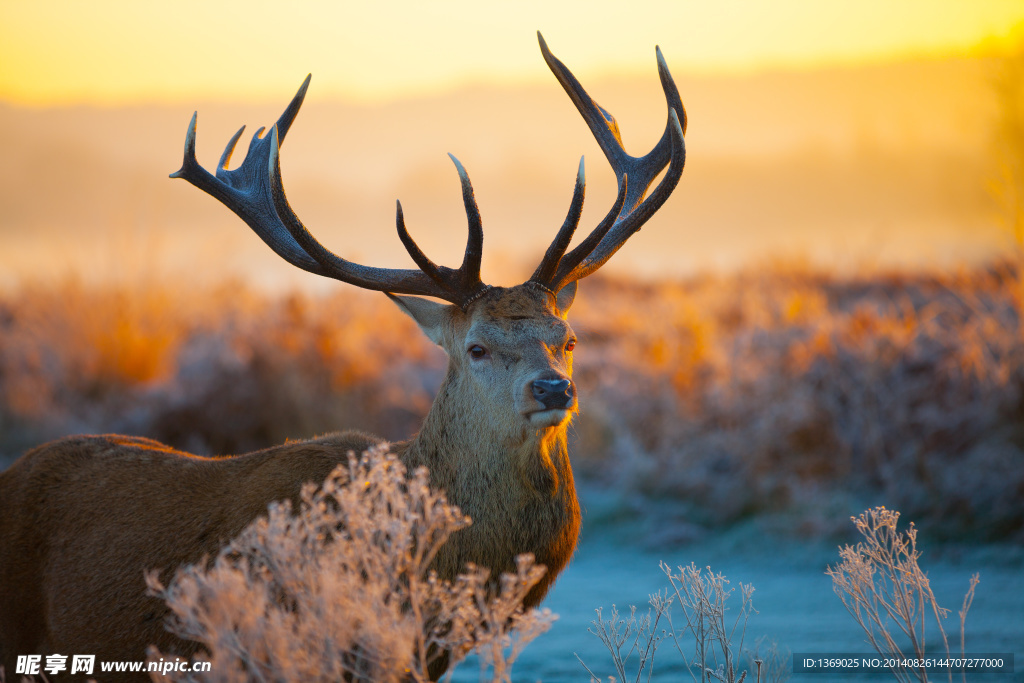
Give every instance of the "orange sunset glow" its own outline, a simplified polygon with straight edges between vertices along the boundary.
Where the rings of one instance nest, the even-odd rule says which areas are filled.
[[[0,12],[0,99],[21,104],[120,104],[205,99],[274,101],[306,71],[316,74],[322,97],[372,102],[440,92],[468,83],[507,84],[546,82],[547,74],[528,45],[537,28],[575,60],[580,77],[645,71],[653,44],[660,44],[678,72],[714,73],[866,63],[904,57],[941,56],[962,53],[986,42],[999,43],[1024,16],[1024,9],[1015,0],[943,1],[912,0],[886,1],[731,0],[713,3],[690,3],[667,0],[626,5],[616,2],[417,3],[296,2],[287,6],[263,1],[140,3],[125,0],[106,0],[89,4],[56,2],[6,3]]]
[[[499,278],[516,277],[563,213],[578,156],[585,154],[590,188],[583,221],[597,221],[615,191],[602,156],[540,59],[533,34],[540,27],[554,50],[618,118],[628,150],[641,154],[665,126],[652,48],[659,43],[679,84],[691,119],[685,181],[642,239],[628,245],[612,267],[652,275],[698,272],[781,258],[807,259],[833,266],[945,264],[986,258],[1006,246],[989,190],[997,56],[1012,51],[1024,10],[1017,2],[793,2],[645,3],[630,8],[600,3],[453,4],[292,2],[285,12],[272,3],[7,3],[0,10],[0,118],[8,131],[0,227],[0,287],[11,287],[24,278],[132,276],[131,271],[174,273],[188,263],[209,280],[234,275],[266,285],[322,286],[288,270],[222,208],[165,175],[179,164],[184,129],[193,110],[199,110],[198,159],[209,166],[239,124],[251,131],[274,120],[308,71],[313,73],[310,95],[282,153],[286,187],[300,213],[335,250],[386,265],[409,263],[393,234],[393,201],[403,200],[411,226],[432,253],[456,259],[461,212],[455,176],[444,153],[456,153],[472,175],[489,235],[484,264]]]
[[[536,28],[619,121],[627,148],[639,154],[665,127],[652,47],[659,43],[679,84],[691,119],[686,176],[678,194],[647,231],[654,236],[629,244],[613,267],[651,275],[696,272],[779,258],[800,258],[836,265],[949,263],[986,257],[1005,246],[988,190],[996,56],[1011,51],[1024,10],[1017,2],[793,2],[647,3],[629,8],[599,3],[530,4],[410,3],[291,3],[285,12],[273,3],[6,3],[0,13],[0,116],[10,134],[3,159],[5,210],[0,222],[0,288],[23,279],[76,272],[87,279],[136,269],[172,271],[200,259],[203,277],[239,276],[268,283],[310,284],[286,268],[223,209],[165,176],[178,165],[187,117],[199,110],[199,161],[212,165],[230,134],[243,122],[251,131],[274,120],[307,72],[314,74],[309,97],[283,152],[286,186],[301,214],[338,252],[368,257],[383,265],[407,264],[391,229],[393,200],[404,201],[412,228],[435,254],[457,258],[461,206],[446,152],[457,154],[472,175],[488,230],[487,262],[499,278],[515,276],[563,213],[577,158],[585,153],[590,190],[583,220],[597,221],[614,189],[604,159],[542,63],[534,40]]]

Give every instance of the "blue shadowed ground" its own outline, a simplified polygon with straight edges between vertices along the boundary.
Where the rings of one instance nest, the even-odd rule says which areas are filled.
[[[586,631],[600,606],[607,620],[613,603],[624,613],[632,604],[646,612],[648,595],[669,586],[659,567],[659,560],[674,566],[693,562],[726,575],[734,589],[739,582],[754,584],[753,605],[758,612],[750,617],[744,647],[752,647],[762,637],[791,652],[874,654],[863,633],[832,590],[831,579],[824,574],[826,565],[839,563],[835,544],[822,541],[803,543],[762,535],[754,524],[683,546],[656,548],[644,545],[641,531],[634,524],[610,529],[588,529],[573,561],[543,604],[560,616],[550,631],[529,645],[513,668],[515,681],[587,681],[588,675],[574,654],[605,680],[615,673],[610,656],[598,638]],[[988,674],[967,679],[997,682],[1024,681],[1024,553],[1020,547],[991,545],[969,547],[937,546],[920,534],[921,566],[927,573],[940,605],[952,611],[945,625],[952,652],[959,652],[958,614],[971,573],[982,575],[967,621],[967,652],[1013,652],[1016,662],[1015,674]],[[656,650],[654,681],[692,681],[681,665],[681,658],[669,641]],[[829,681],[895,681],[890,674],[797,674],[788,680],[822,683]],[[477,681],[478,661],[472,659],[459,665],[454,681]],[[598,507],[602,504],[585,490],[582,503]],[[929,623],[928,642],[941,646],[937,632]],[[729,603],[739,606],[738,589]],[[935,675],[932,680],[948,680]]]

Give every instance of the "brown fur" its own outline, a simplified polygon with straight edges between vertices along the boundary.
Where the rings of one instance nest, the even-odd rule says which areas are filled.
[[[98,660],[141,660],[152,643],[164,651],[191,655],[197,645],[172,637],[163,627],[167,611],[159,600],[145,596],[144,570],[161,569],[165,581],[176,568],[212,555],[276,500],[296,499],[303,482],[319,482],[351,452],[360,452],[380,440],[358,432],[344,432],[237,456],[207,458],[180,452],[148,439],[114,435],[69,437],[32,449],[0,476],[0,662],[13,674],[17,654],[96,654]],[[549,572],[527,598],[527,606],[538,604],[575,550],[580,516],[566,445],[566,428],[576,405],[560,417],[533,416],[539,404],[530,396],[529,383],[537,378],[571,377],[571,355],[564,346],[573,333],[563,318],[576,288],[557,300],[537,287],[522,285],[509,289],[493,288],[464,313],[458,308],[409,297],[393,297],[450,356],[448,373],[419,434],[393,448],[409,468],[427,465],[433,482],[474,521],[448,541],[434,563],[441,576],[452,579],[469,561],[497,572],[512,571],[516,555],[530,551]],[[486,361],[474,361],[467,352],[470,344],[484,344],[491,354]],[[118,680],[133,680],[130,674],[118,674]]]

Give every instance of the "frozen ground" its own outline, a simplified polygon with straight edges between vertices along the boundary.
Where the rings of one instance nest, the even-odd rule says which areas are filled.
[[[844,609],[824,572],[827,565],[837,563],[836,543],[818,541],[803,543],[764,536],[754,525],[675,547],[651,548],[634,524],[604,529],[591,528],[583,535],[577,554],[543,604],[560,616],[550,631],[528,647],[514,667],[514,681],[588,681],[588,676],[574,654],[605,679],[614,673],[610,658],[596,637],[586,631],[597,607],[603,607],[606,619],[613,603],[626,612],[631,604],[646,608],[649,595],[668,585],[658,565],[661,559],[673,566],[694,563],[726,574],[734,588],[740,582],[754,584],[753,603],[758,612],[750,618],[745,646],[763,635],[791,652],[873,654],[861,630]],[[1015,656],[1015,674],[988,674],[967,679],[998,683],[1024,680],[1024,549],[1015,546],[935,547],[922,535],[918,547],[925,552],[919,563],[928,574],[940,605],[953,610],[945,630],[956,639],[950,645],[959,649],[957,615],[971,573],[979,572],[982,578],[967,620],[967,652],[1012,652]],[[679,655],[666,642],[656,656],[654,681],[691,681],[691,677],[679,667]],[[797,674],[790,681],[892,681],[890,674],[847,675]],[[457,681],[477,680],[477,662],[468,660],[458,668]]]

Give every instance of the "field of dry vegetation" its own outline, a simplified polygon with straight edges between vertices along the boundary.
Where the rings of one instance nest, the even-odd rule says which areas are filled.
[[[593,277],[584,282],[570,318],[580,337],[575,372],[582,399],[572,448],[578,474],[593,485],[623,488],[639,500],[663,502],[661,526],[677,521],[695,534],[757,516],[800,520],[797,530],[812,537],[845,531],[851,511],[881,503],[900,510],[935,538],[1024,539],[1024,351],[1019,280],[1010,264],[943,274],[874,273],[844,278],[794,266],[752,269],[733,275],[644,284]],[[0,467],[32,445],[63,434],[113,431],[144,435],[199,453],[236,453],[337,429],[358,428],[395,440],[410,436],[429,407],[444,368],[445,359],[385,297],[339,287],[337,294],[268,296],[234,283],[196,289],[163,283],[95,288],[72,282],[24,286],[0,297]]]

